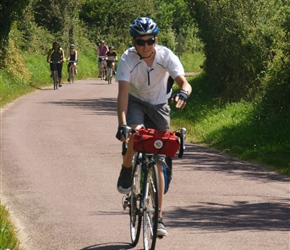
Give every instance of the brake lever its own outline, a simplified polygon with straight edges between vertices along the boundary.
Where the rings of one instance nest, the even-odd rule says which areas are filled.
[[[128,126],[125,126],[124,129],[123,135],[125,138],[126,139],[128,138],[129,134],[129,132],[135,133],[135,130]],[[122,155],[124,156],[126,154],[127,148],[128,147],[126,142],[123,142],[122,145]]]
[[[185,148],[186,131],[186,128],[182,127],[184,128],[180,128],[179,134],[180,138],[180,145],[178,157],[181,158],[182,158]]]

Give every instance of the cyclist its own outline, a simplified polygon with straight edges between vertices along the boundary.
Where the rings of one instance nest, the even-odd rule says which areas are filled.
[[[132,158],[134,154],[133,147],[133,135],[130,135],[127,141],[122,135],[125,126],[127,125],[138,130],[142,125],[152,128],[162,130],[168,130],[170,125],[170,108],[168,104],[168,100],[172,93],[171,87],[175,81],[181,91],[170,99],[175,103],[176,108],[184,108],[191,91],[191,87],[184,76],[184,69],[178,57],[169,49],[163,46],[157,45],[157,36],[159,29],[157,25],[151,18],[146,17],[142,17],[134,20],[129,29],[133,46],[124,52],[119,63],[116,77],[119,87],[117,101],[117,109],[119,126],[116,136],[119,140],[128,142],[127,152],[123,158],[123,162],[118,180],[117,187],[118,191],[123,194],[129,193],[131,185]],[[160,210],[159,214],[157,236],[166,236],[168,233],[164,225],[162,217],[162,204],[164,196],[164,177],[162,169],[162,164],[158,164]]]
[[[98,64],[99,72],[99,76],[100,78],[101,74],[102,67],[106,68],[106,61],[99,57],[100,56],[101,56],[105,57],[108,51],[108,47],[105,45],[105,41],[103,40],[102,40],[96,52],[96,56],[98,57]]]
[[[106,55],[108,59],[106,62],[107,63],[107,67],[110,67],[112,64],[112,68],[114,75],[115,73],[115,61],[117,61],[117,55],[115,51],[114,50],[114,46],[109,46],[109,50]]]
[[[75,74],[77,74],[77,67],[78,57],[78,53],[76,49],[75,51],[75,46],[74,44],[70,44],[70,49],[68,55],[68,61],[75,61],[73,62],[69,62],[68,65],[67,69],[69,73],[69,69],[72,64],[73,64],[73,66]],[[69,78],[68,81],[69,83]]]
[[[63,61],[65,57],[64,56],[64,52],[60,45],[56,40],[54,43],[53,41],[52,47],[49,51],[47,57],[47,62],[54,61],[60,61],[61,63],[56,64],[57,69],[58,73],[59,87],[63,86],[62,85],[61,83],[62,77],[62,73]],[[54,70],[54,65],[50,63],[51,77]]]

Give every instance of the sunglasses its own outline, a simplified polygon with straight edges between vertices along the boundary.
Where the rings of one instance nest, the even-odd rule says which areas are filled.
[[[148,45],[153,45],[155,42],[155,37],[153,37],[147,40],[145,40],[139,39],[135,40],[135,43],[139,46],[144,46],[146,42]]]
[[[70,47],[70,49],[74,49],[74,47]]]

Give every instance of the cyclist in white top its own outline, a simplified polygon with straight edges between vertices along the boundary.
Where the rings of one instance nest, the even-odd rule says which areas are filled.
[[[117,102],[117,109],[119,126],[116,136],[120,141],[126,141],[122,135],[125,126],[127,125],[137,130],[142,126],[162,130],[168,130],[170,126],[170,108],[168,104],[168,100],[171,96],[173,83],[176,82],[180,90],[180,92],[171,98],[171,102],[176,102],[176,108],[184,108],[187,100],[191,92],[191,87],[184,76],[184,69],[178,57],[169,49],[163,46],[157,45],[157,35],[159,30],[157,25],[151,18],[145,17],[134,19],[134,21],[130,26],[130,34],[132,38],[133,47],[126,50],[119,61],[116,78],[119,88]],[[134,154],[133,147],[133,135],[127,140],[128,146],[127,151],[123,158],[123,162],[120,173],[117,185],[118,191],[123,194],[129,193],[131,185],[132,158]],[[163,169],[161,164],[158,164],[159,184],[160,213],[159,214],[157,236],[165,236],[168,234],[165,228],[162,218],[162,207],[164,184]]]

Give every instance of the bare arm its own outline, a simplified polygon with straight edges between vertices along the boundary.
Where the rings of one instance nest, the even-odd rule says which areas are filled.
[[[47,62],[51,61],[50,60],[51,53],[51,49],[50,49],[47,56]]]
[[[129,88],[128,82],[124,81],[119,81],[119,87],[117,101],[117,107],[118,119],[119,125],[127,125],[126,116],[128,104],[128,100]]]

